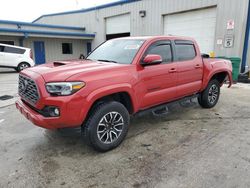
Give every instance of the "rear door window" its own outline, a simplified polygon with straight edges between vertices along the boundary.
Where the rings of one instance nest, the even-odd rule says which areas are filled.
[[[25,50],[24,49],[20,49],[18,48],[5,46],[4,51],[4,52],[9,53],[20,54],[24,54],[25,52]]]
[[[146,52],[145,56],[149,54],[153,54],[160,55],[162,57],[163,63],[167,63],[172,62],[173,58],[172,51],[172,49],[170,41],[158,41],[154,43],[148,48],[148,50]]]
[[[4,46],[0,45],[0,52],[3,52],[4,50]]]
[[[196,52],[194,44],[193,45],[192,41],[175,41],[175,47],[177,59],[178,61],[182,61],[191,60],[195,58],[196,56]]]

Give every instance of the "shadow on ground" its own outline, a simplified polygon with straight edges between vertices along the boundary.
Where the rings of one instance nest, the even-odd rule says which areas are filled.
[[[0,68],[0,74],[4,74],[17,73],[14,69],[12,69]]]
[[[40,151],[40,147],[41,147],[51,150],[53,156],[58,154],[56,151],[63,155],[67,155],[73,156],[73,154],[80,155],[85,153],[96,155],[96,152],[85,143],[81,135],[81,128],[64,128],[66,129],[54,130],[44,130],[44,139],[40,146],[38,145],[34,145],[34,150]],[[149,131],[152,129],[156,129],[163,126],[167,129],[168,124],[173,120],[180,119],[181,114],[195,108],[199,108],[198,104],[196,103],[189,107],[182,107],[178,104],[171,105],[169,109],[169,114],[164,116],[156,116],[149,112],[149,113],[143,116],[135,116],[131,117],[131,121],[127,137],[126,137],[124,142],[132,138]],[[42,151],[40,154],[44,154]]]

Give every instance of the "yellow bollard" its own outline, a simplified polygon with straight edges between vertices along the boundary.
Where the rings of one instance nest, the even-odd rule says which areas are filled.
[[[215,57],[215,52],[210,52],[209,55],[212,59],[213,58]]]

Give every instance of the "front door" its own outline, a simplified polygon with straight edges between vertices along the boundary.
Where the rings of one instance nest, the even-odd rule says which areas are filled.
[[[144,55],[144,57],[149,54],[156,54],[161,56],[163,61],[160,65],[155,65],[145,66],[139,73],[140,83],[142,90],[141,98],[139,99],[141,104],[139,108],[143,109],[159,104],[167,102],[175,99],[176,92],[177,70],[177,64],[173,60],[172,46],[170,41],[158,41],[154,43],[149,47]]]
[[[34,46],[35,60],[36,64],[44,64],[45,62],[45,49],[44,42],[42,41],[34,41]]]

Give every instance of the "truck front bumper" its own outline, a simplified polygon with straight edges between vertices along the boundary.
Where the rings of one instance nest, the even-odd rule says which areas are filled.
[[[46,120],[43,116],[38,113],[34,111],[26,105],[19,99],[20,100],[16,101],[16,107],[20,112],[23,115],[30,121],[34,124],[41,127],[49,129],[53,129],[53,127],[50,123],[49,125],[47,120],[46,122]]]
[[[41,127],[48,129],[54,129],[72,127],[78,127],[82,125],[88,112],[90,104],[86,99],[86,96],[76,92],[74,94],[67,96],[51,96],[47,91],[45,87],[46,82],[42,76],[37,73],[30,71],[27,69],[21,72],[22,76],[34,81],[37,87],[37,91],[39,95],[37,101],[35,102],[24,96],[20,96],[20,97],[16,102],[16,108],[29,120],[34,124]],[[52,108],[55,110],[54,114],[50,113]],[[56,113],[56,108],[58,113]]]
[[[84,119],[84,115],[82,111],[78,109],[82,109],[77,105],[71,106],[63,104],[61,105],[57,105],[60,110],[60,115],[57,117],[45,117],[41,112],[40,114],[38,109],[36,110],[27,104],[23,100],[22,102],[21,98],[16,101],[16,107],[21,113],[24,116],[30,121],[34,124],[40,127],[48,129],[54,129],[72,127],[78,127],[82,125]]]

